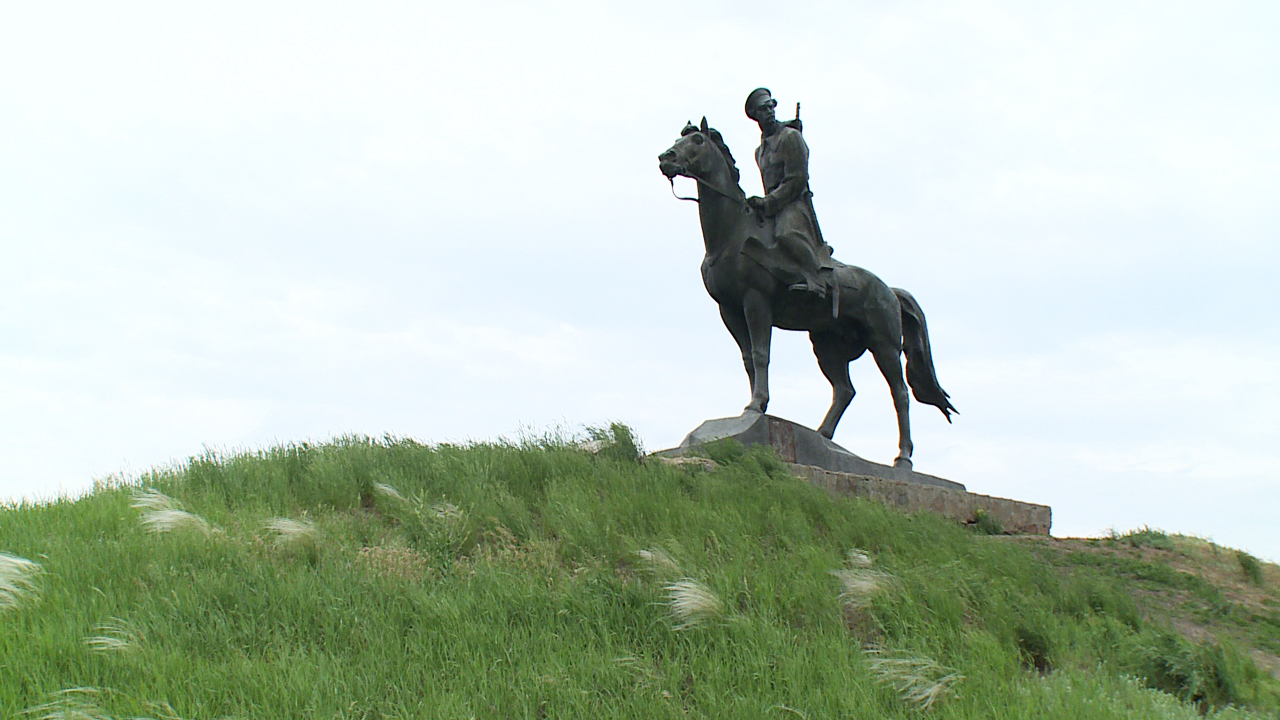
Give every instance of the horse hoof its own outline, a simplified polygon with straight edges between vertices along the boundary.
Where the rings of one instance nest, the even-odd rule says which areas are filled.
[[[894,467],[909,470],[913,469],[913,464],[911,458],[897,457],[894,462]]]

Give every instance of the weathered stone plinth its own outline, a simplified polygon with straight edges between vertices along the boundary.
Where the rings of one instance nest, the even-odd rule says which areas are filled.
[[[909,468],[884,465],[866,460],[850,452],[813,430],[793,422],[766,414],[748,412],[736,417],[707,420],[687,435],[679,447],[657,453],[672,456],[686,453],[698,446],[729,438],[746,445],[758,444],[772,447],[785,462],[862,476],[930,485],[964,491],[964,485],[956,482],[914,471]]]
[[[798,477],[837,496],[865,498],[893,506],[905,512],[933,512],[966,524],[976,522],[981,512],[998,522],[1006,533],[1049,535],[1053,515],[1049,506],[972,493],[962,490],[825,470],[821,468],[794,464],[790,466]]]
[[[1051,509],[1047,506],[966,492],[963,484],[908,469],[877,464],[859,457],[808,428],[780,418],[758,413],[746,413],[739,417],[708,420],[690,433],[678,447],[654,453],[661,456],[678,457],[695,453],[698,446],[729,438],[745,443],[771,446],[799,477],[838,496],[866,498],[894,506],[906,512],[934,512],[964,523],[976,522],[981,511],[1000,523],[1007,533],[1048,534],[1051,526]]]

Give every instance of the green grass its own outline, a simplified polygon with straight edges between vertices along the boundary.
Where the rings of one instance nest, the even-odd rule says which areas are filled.
[[[0,608],[0,717],[70,717],[74,709],[112,718],[628,718],[1110,718],[1277,717],[1277,685],[1230,642],[1195,643],[1142,616],[1130,594],[1131,579],[1102,565],[1048,563],[1030,547],[928,514],[909,516],[872,502],[832,498],[796,479],[769,453],[728,446],[715,449],[716,472],[637,462],[637,444],[624,426],[594,430],[597,454],[557,438],[462,446],[354,438],[226,456],[208,455],[125,482],[106,483],[87,498],[0,510],[0,551],[40,564],[11,608]]]

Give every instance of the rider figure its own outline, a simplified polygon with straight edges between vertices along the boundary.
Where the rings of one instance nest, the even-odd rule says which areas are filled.
[[[776,102],[767,88],[758,88],[750,93],[745,104],[746,115],[758,123],[761,130],[761,143],[755,154],[766,196],[748,198],[747,204],[759,217],[774,218],[774,237],[779,247],[798,265],[804,281],[790,286],[790,290],[812,292],[824,298],[832,279],[831,248],[823,241],[812,205],[808,173],[808,148],[802,136],[799,119],[780,123],[775,117]]]

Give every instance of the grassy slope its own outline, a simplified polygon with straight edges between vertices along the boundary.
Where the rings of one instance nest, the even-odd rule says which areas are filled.
[[[1195,703],[1224,717],[1280,717],[1277,685],[1248,655],[1280,648],[1275,596],[1260,588],[1252,605],[1149,556],[1130,557],[1131,539],[1077,546],[979,535],[939,517],[904,515],[874,503],[832,499],[792,477],[768,454],[724,446],[717,471],[635,463],[622,440],[596,456],[556,441],[428,447],[410,441],[354,439],[222,458],[203,457],[141,478],[216,528],[148,534],[131,504],[136,487],[104,487],[80,500],[0,510],[0,551],[40,562],[39,595],[0,615],[0,718],[45,704],[34,718],[77,707],[109,717],[254,718],[733,718],[914,717],[922,712],[882,681],[864,647],[880,647],[886,658],[931,658],[939,667],[919,673],[937,679],[951,670],[964,676],[926,712],[941,718],[1197,718]],[[683,577],[702,583],[722,601],[722,613],[693,628],[677,629],[664,586]],[[319,534],[286,542],[263,526],[275,516],[311,521]],[[871,571],[850,566],[849,550],[858,548],[875,560]],[[660,550],[673,564],[640,561],[643,549]],[[1189,623],[1203,630],[1191,641],[1175,630]],[[841,600],[841,569],[855,586]],[[96,650],[85,642],[95,636],[116,649]]]

